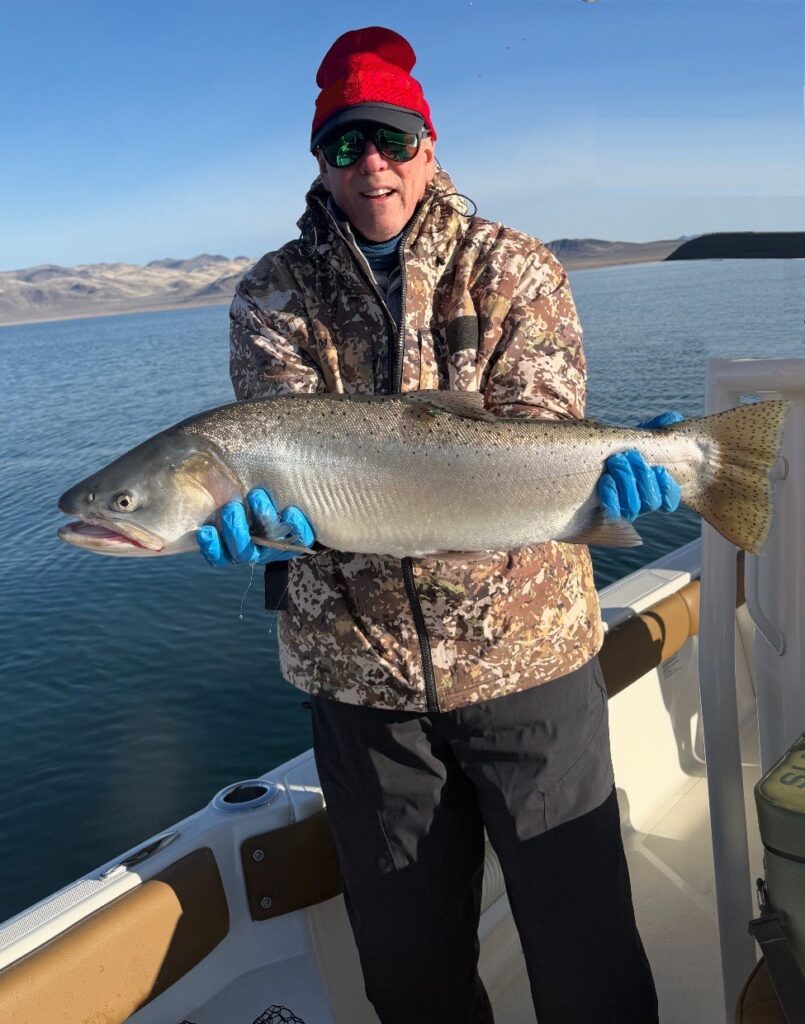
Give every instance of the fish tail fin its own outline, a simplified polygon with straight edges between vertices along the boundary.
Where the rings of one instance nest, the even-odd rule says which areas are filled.
[[[683,494],[683,500],[732,543],[750,552],[759,553],[767,539],[773,517],[773,505],[770,472],[778,456],[788,401],[770,400],[742,406],[706,417],[681,422],[665,429],[681,432],[693,432],[714,442],[712,453],[708,453],[711,473],[708,483],[694,495]]]

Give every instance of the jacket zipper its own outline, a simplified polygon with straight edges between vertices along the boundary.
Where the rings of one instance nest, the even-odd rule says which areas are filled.
[[[401,567],[404,584],[413,616],[420,650],[425,688],[427,707],[428,712],[434,713],[439,711],[429,638],[421,606],[415,584],[413,569],[413,561],[411,557],[401,559]]]
[[[427,707],[428,713],[434,713],[439,711],[432,657],[429,637],[415,583],[412,557],[406,557],[401,560],[401,570],[413,617],[420,649]],[[400,323],[397,341],[396,362],[396,393],[402,393],[405,319],[406,275],[403,252],[406,238],[403,238],[400,247],[401,295]],[[390,366],[390,382],[395,377]]]
[[[414,578],[412,557],[401,559],[401,570],[405,588],[415,625],[421,658],[427,708],[429,713],[439,712],[430,642]],[[404,340],[406,274],[403,253],[410,229],[400,243],[401,302],[400,321],[397,338],[391,333],[392,343],[389,347],[389,360],[388,373],[390,393],[402,393]],[[348,240],[343,234],[325,206],[326,214],[332,222],[338,234],[345,243],[360,272],[380,300],[390,327],[394,326],[393,319],[375,281],[365,271]]]

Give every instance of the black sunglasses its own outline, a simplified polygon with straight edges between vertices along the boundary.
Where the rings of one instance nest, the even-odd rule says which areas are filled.
[[[320,149],[327,163],[332,167],[341,168],[351,166],[362,156],[367,142],[371,140],[382,155],[396,162],[408,162],[417,155],[421,140],[429,134],[426,127],[415,133],[406,132],[383,126],[368,125],[350,127],[320,144]]]

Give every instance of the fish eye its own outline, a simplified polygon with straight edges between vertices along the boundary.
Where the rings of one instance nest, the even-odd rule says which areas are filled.
[[[127,512],[132,511],[135,507],[136,503],[133,495],[128,492],[120,492],[111,499],[110,506],[113,511]]]

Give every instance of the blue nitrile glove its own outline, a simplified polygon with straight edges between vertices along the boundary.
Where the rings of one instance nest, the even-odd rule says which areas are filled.
[[[297,556],[296,552],[279,550],[255,545],[250,538],[250,530],[243,505],[237,501],[230,501],[220,509],[221,532],[213,525],[206,525],[197,530],[197,541],[202,554],[212,567],[221,567],[237,563],[250,563],[259,564],[290,559]],[[312,546],[315,539],[313,529],[304,514],[297,508],[289,505],[280,515],[265,490],[257,488],[247,494],[247,501],[255,522],[260,525],[267,536],[277,533],[277,524],[284,524],[287,528],[287,539],[306,547]]]
[[[681,500],[681,488],[664,466],[650,466],[641,454],[633,449],[608,457],[605,464],[606,470],[598,480],[598,495],[600,503],[606,514],[613,518],[623,518],[632,521],[645,512],[661,510],[668,512],[675,511]],[[640,423],[637,427],[648,429],[665,427],[685,419],[678,412],[667,412]]]

